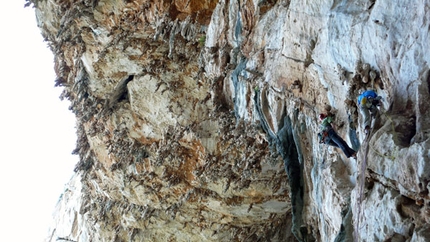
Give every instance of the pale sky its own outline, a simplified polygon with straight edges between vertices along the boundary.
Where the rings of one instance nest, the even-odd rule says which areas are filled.
[[[2,2],[0,10],[0,62],[1,79],[0,96],[0,142],[0,192],[1,196],[0,205],[0,241],[42,241],[46,237],[53,210],[66,184],[72,176],[74,166],[79,158],[71,154],[76,142],[74,115],[68,110],[69,102],[60,100],[61,87],[54,87],[56,77],[54,71],[53,56],[36,25],[34,9],[30,7],[24,8],[25,0],[10,0]]]

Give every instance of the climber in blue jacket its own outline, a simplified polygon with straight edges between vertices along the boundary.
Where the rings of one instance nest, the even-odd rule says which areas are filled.
[[[318,115],[321,122],[320,126],[321,130],[321,131],[318,135],[320,139],[320,143],[324,143],[341,149],[343,151],[347,158],[351,157],[356,158],[356,151],[349,147],[347,143],[336,133],[331,124],[333,122],[333,118],[332,116],[328,116],[322,113]]]
[[[364,131],[367,135],[370,129],[371,121],[372,117],[375,117],[378,110],[377,106],[381,106],[380,105],[381,96],[378,96],[376,92],[372,90],[367,90],[358,96],[358,100],[357,104],[359,108],[362,115],[362,127],[364,127]]]

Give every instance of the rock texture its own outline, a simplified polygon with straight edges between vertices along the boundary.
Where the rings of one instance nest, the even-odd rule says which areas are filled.
[[[76,114],[78,141],[74,153],[81,158],[75,169],[76,173],[59,201],[48,241],[430,241],[430,197],[429,135],[430,61],[429,49],[430,3],[425,0],[400,1],[358,0],[259,0],[176,0],[172,1],[120,0],[27,0],[34,7],[42,34],[55,55],[56,84],[64,89],[62,97],[71,101],[71,109]],[[319,129],[317,114],[328,111],[335,114],[337,131],[358,151],[358,160],[348,159],[337,149],[319,144],[316,135]],[[383,98],[380,114],[368,139],[363,135],[355,100],[361,90],[374,88]]]

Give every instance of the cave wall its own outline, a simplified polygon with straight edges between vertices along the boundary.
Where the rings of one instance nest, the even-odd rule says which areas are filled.
[[[30,1],[35,10],[41,32],[55,56],[56,85],[64,89],[61,97],[71,101],[71,110],[76,114],[78,141],[74,153],[80,157],[74,176],[58,203],[51,232],[46,241],[66,240],[79,241],[350,241],[383,241],[391,239],[426,241],[429,229],[429,105],[430,86],[429,63],[429,2],[424,0],[382,2],[377,0],[288,1],[284,0],[190,1],[56,0]],[[351,146],[359,150],[357,160],[347,158],[337,149],[317,143],[318,113],[330,110],[335,115],[337,131]],[[374,88],[383,99],[380,114],[369,139],[363,134],[355,100],[361,90]]]

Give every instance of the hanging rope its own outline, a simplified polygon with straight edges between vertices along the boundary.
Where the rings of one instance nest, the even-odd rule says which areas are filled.
[[[373,129],[369,133],[364,142],[363,143],[364,149],[363,156],[364,154],[363,160],[361,166],[359,184],[359,194],[357,204],[358,208],[357,215],[357,221],[355,231],[355,241],[358,242],[358,235],[360,226],[361,214],[361,210],[363,198],[364,190],[365,179],[365,175],[367,164],[368,149],[368,145]]]
[[[372,138],[373,130],[375,128],[372,127],[366,137],[362,145],[363,149],[363,160],[361,166],[360,174],[358,183],[359,187],[359,194],[357,204],[358,208],[357,215],[357,221],[355,231],[355,236],[354,241],[358,242],[358,237],[360,225],[361,215],[361,211],[364,193],[365,175],[366,174],[367,162],[369,147],[369,143],[371,136]],[[387,115],[379,110],[379,112],[388,117]]]

